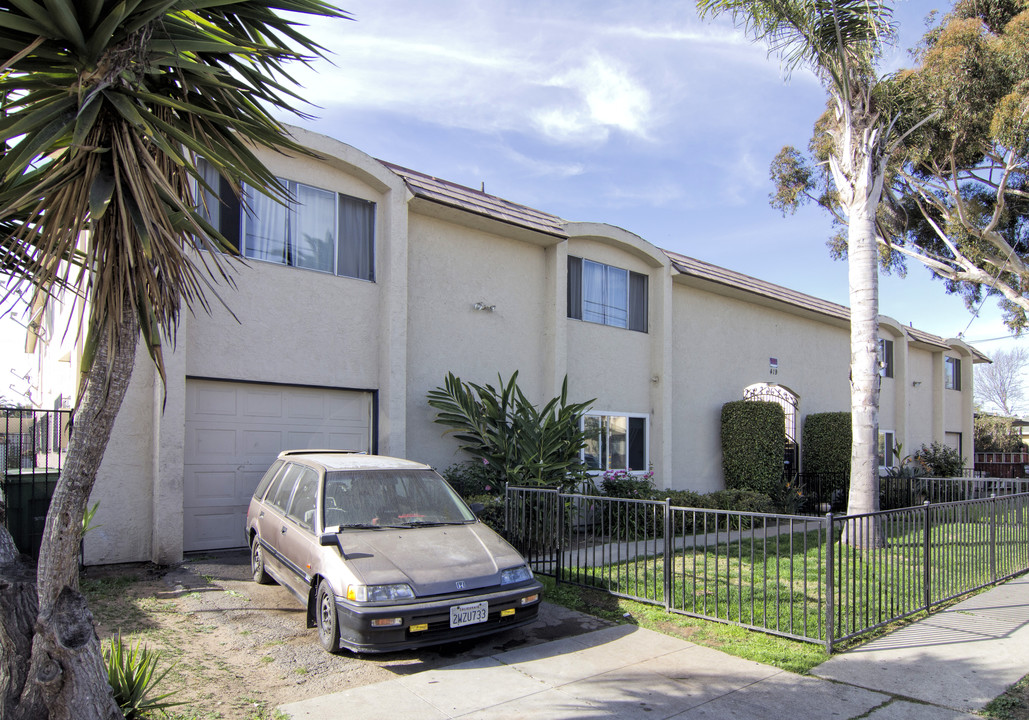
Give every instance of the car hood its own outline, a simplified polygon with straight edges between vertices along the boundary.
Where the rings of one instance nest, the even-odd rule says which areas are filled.
[[[352,531],[345,531],[338,535],[346,563],[361,582],[370,585],[401,583],[409,583],[417,596],[443,594],[461,591],[457,584],[462,581],[466,590],[499,585],[501,570],[525,564],[522,556],[496,533],[481,523],[432,527]]]

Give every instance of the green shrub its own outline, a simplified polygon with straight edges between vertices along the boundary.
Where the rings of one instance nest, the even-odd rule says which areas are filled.
[[[491,464],[480,459],[462,462],[450,466],[440,473],[445,480],[466,500],[470,497],[489,494],[498,495],[503,493],[503,480]]]
[[[927,474],[932,477],[960,477],[963,473],[963,459],[958,451],[938,442],[934,442],[928,446],[923,444],[920,450],[915,453],[914,460],[924,466]]]
[[[461,443],[460,448],[496,469],[498,479],[520,486],[575,486],[587,472],[579,455],[587,440],[581,425],[581,418],[592,402],[567,403],[567,377],[560,394],[538,409],[527,399],[516,383],[517,371],[506,383],[501,378],[499,387],[464,382],[451,373],[447,374],[444,385],[428,392],[428,405],[438,411],[435,422],[451,428],[445,433],[452,434]]]
[[[742,512],[767,513],[776,513],[777,509],[775,504],[767,494],[747,490],[728,489],[713,492],[707,495],[708,508]]]
[[[723,470],[726,488],[753,491],[770,495],[776,494],[782,483],[785,442],[785,417],[783,409],[778,403],[745,400],[727,403],[722,407],[721,431]]]
[[[476,503],[481,503],[484,507],[478,514],[478,518],[485,524],[497,532],[503,535],[505,528],[505,499],[503,495],[484,494],[480,495],[474,495],[464,498],[469,505]]]
[[[103,655],[107,669],[109,683],[113,689],[115,698],[125,717],[129,720],[139,720],[158,710],[183,704],[179,702],[162,702],[172,696],[173,692],[152,696],[152,692],[174,666],[170,666],[158,674],[157,667],[160,660],[160,651],[151,650],[138,641],[130,648],[126,648],[119,633],[105,643],[103,649]]]
[[[805,473],[849,474],[852,446],[852,417],[850,412],[826,412],[807,415],[804,422],[802,437],[802,466]]]

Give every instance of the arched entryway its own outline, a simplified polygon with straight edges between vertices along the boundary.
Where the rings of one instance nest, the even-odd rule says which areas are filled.
[[[744,391],[744,400],[773,402],[777,403],[783,408],[785,420],[784,476],[790,477],[799,471],[799,446],[796,433],[799,396],[784,386],[766,383],[759,383],[747,387]]]

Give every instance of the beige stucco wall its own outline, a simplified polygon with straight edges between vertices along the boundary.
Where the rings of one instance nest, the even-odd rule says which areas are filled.
[[[118,415],[98,473],[89,504],[99,501],[99,507],[93,521],[94,527],[83,539],[84,558],[87,564],[103,564],[151,559],[153,514],[152,501],[154,495],[153,392],[155,371],[146,352],[140,349],[137,355],[130,384]],[[179,512],[182,504],[180,496]]]
[[[804,416],[814,413],[849,410],[849,331],[834,321],[804,318],[782,310],[732,298],[679,282],[674,285],[673,301],[675,321],[673,327],[674,349],[673,456],[674,478],[673,487],[708,492],[723,488],[720,445],[720,413],[724,403],[741,399],[745,388],[756,383],[774,383],[784,386],[799,397],[797,430],[800,443]],[[770,357],[778,359],[777,371],[772,375]]]
[[[452,372],[464,381],[497,386],[499,374],[505,381],[518,370],[518,386],[535,402],[545,401],[545,351],[547,252],[543,247],[458,225],[438,218],[412,214],[409,225],[408,266],[407,455],[442,469],[462,459],[455,440],[443,437],[446,428],[433,422],[436,413],[427,405],[427,392],[442,385],[447,373]],[[475,310],[476,302],[494,308]]]

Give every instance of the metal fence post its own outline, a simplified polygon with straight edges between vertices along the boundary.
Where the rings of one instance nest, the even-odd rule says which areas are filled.
[[[925,500],[923,504],[924,512],[924,538],[923,561],[923,580],[924,586],[923,590],[924,610],[928,611],[931,606],[931,564],[930,560],[931,546],[931,523],[930,500]]]
[[[672,578],[672,536],[674,529],[671,520],[671,509],[670,498],[666,497],[663,508],[664,520],[663,529],[664,529],[663,591],[665,612],[670,612],[671,606]]]
[[[991,493],[990,500],[991,513],[990,534],[990,558],[991,580],[995,582],[998,578],[997,567],[997,505],[998,503],[996,493]]]
[[[831,511],[825,515],[826,529],[826,561],[825,572],[826,594],[826,611],[825,628],[826,636],[825,645],[827,654],[832,654],[834,641],[835,594],[834,585],[834,523],[833,514]]]
[[[560,583],[562,579],[563,555],[565,524],[565,515],[562,495],[560,490],[555,490],[555,507],[557,515],[556,521],[557,531],[557,536],[555,566],[555,581]]]

